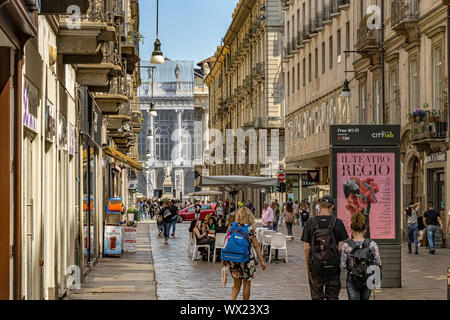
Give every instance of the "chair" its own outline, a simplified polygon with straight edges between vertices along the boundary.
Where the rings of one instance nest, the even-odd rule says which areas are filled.
[[[272,252],[272,250],[285,250],[286,254],[286,259],[285,257],[286,263],[288,263],[288,259],[287,246],[286,238],[284,234],[278,233],[276,233],[272,235],[271,239],[269,257],[269,263],[271,262]]]
[[[208,244],[201,245],[197,245],[197,240],[195,235],[193,236],[194,240],[193,251],[192,261],[196,261],[195,260],[197,257],[198,253],[198,249],[204,247],[208,249],[208,263],[210,260],[210,245]]]
[[[213,261],[215,264],[216,260],[216,253],[217,249],[224,249],[225,247],[225,243],[226,233],[216,233],[215,244],[214,252],[213,257]]]
[[[189,232],[189,236],[188,249],[188,255],[190,255],[190,250],[192,245],[193,247],[194,243],[194,234],[193,232]]]
[[[272,236],[267,234],[264,234],[262,237],[261,250],[264,254],[264,249],[266,246],[270,246],[271,244],[271,240]]]

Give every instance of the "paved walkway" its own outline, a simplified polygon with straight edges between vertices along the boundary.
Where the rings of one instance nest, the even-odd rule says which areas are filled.
[[[187,252],[189,223],[177,224],[176,239],[170,239],[168,245],[163,244],[163,239],[158,237],[156,225],[152,220],[150,228],[153,256],[156,276],[158,299],[169,300],[179,299],[194,300],[230,300],[233,280],[229,275],[226,288],[222,287],[220,272],[221,267],[220,263],[205,262],[200,260],[193,262]],[[418,256],[406,254],[406,246],[404,244],[402,258],[402,288],[376,290],[376,299],[390,300],[409,299],[446,299],[447,292],[446,279],[447,266],[450,262],[450,249],[438,249],[434,256],[429,255],[425,248],[420,248]],[[301,226],[294,225],[294,241],[288,241],[288,255],[289,263],[280,262],[268,264],[267,269],[263,272],[258,264],[256,277],[252,282],[252,290],[251,299],[268,300],[309,300],[310,296],[303,255],[303,244],[300,240],[301,232]],[[343,288],[339,298],[346,300],[348,296]],[[285,233],[285,227],[279,227],[280,231]],[[283,258],[285,252],[281,251],[279,257]],[[242,300],[242,290],[238,298]]]
[[[156,300],[156,284],[154,278],[154,271],[149,232],[149,224],[139,224],[137,236],[137,253],[124,253],[121,258],[115,257],[102,258],[81,284],[81,290],[74,290],[68,293],[65,299],[72,300]]]

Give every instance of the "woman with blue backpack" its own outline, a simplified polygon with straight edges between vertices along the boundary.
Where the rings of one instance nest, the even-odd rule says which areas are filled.
[[[226,237],[226,244],[221,254],[221,259],[224,266],[229,266],[231,274],[234,279],[234,285],[232,289],[232,300],[236,300],[243,284],[243,299],[249,301],[251,289],[251,281],[255,275],[257,262],[253,252],[255,250],[261,263],[262,270],[265,270],[266,266],[261,250],[256,238],[255,225],[255,220],[251,211],[246,207],[241,207],[236,213],[236,221],[230,227]]]
[[[368,285],[369,273],[373,266],[377,266],[381,269],[381,260],[377,244],[372,240],[364,237],[367,229],[365,217],[363,213],[354,213],[351,218],[351,223],[350,227],[352,232],[352,239],[345,240],[342,246],[341,257],[341,268],[347,270],[347,281],[346,279],[347,292],[349,300],[369,300],[372,290]],[[376,287],[376,284],[373,284],[372,288]]]

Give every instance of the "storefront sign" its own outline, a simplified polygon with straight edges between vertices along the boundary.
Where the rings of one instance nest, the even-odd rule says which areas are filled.
[[[118,255],[122,254],[122,227],[120,226],[105,226],[104,245],[104,254]]]
[[[75,128],[73,124],[69,123],[69,127],[68,136],[69,134],[68,141],[69,145],[68,146],[69,155],[75,156]]]
[[[308,170],[308,182],[313,183],[311,184],[319,183],[320,181],[320,171],[318,170]]]
[[[52,143],[54,142],[54,138],[56,134],[56,118],[54,105],[48,100],[47,100],[45,108],[45,137],[47,141]]]
[[[382,152],[374,153],[355,153],[339,152],[336,154],[337,182],[337,209],[338,217],[343,221],[349,235],[351,234],[350,224],[352,215],[359,212],[363,213],[369,226],[370,238],[377,239],[395,239],[395,198],[396,194],[395,181],[395,154]]]
[[[65,149],[67,146],[67,124],[66,119],[61,113],[59,116],[58,134],[59,136],[59,145],[63,148]]]
[[[360,146],[387,145],[400,145],[400,126],[396,125],[332,125],[330,130],[331,144],[335,146],[344,145]]]
[[[37,133],[39,129],[39,125],[37,115],[38,115],[39,99],[39,92],[37,88],[31,84],[28,80],[24,79],[23,92],[23,98],[22,96],[23,104],[23,109],[22,107],[23,113],[22,122],[25,127],[31,130],[36,133]]]
[[[439,162],[443,162],[447,160],[446,154],[445,152],[443,153],[433,153],[428,156],[425,157],[425,163]]]
[[[137,250],[137,243],[136,245],[137,237],[137,228],[131,227],[125,227],[124,229],[123,244],[123,248],[124,252],[136,252]]]

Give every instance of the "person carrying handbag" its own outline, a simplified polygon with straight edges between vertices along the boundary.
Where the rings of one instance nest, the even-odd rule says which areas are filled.
[[[292,205],[291,204],[287,204],[285,208],[284,220],[285,220],[287,231],[288,236],[291,236],[293,240],[293,234],[292,229],[294,221],[294,210]]]

